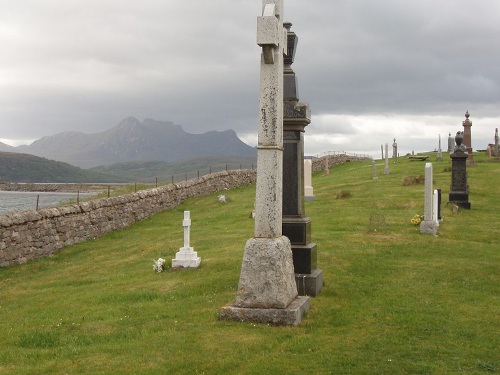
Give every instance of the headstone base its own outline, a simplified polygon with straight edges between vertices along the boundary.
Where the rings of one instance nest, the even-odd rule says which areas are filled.
[[[295,274],[295,278],[298,292],[299,296],[307,296],[316,297],[320,292],[323,285],[323,271],[319,269],[315,269],[312,273],[308,274]]]
[[[437,230],[438,226],[435,221],[431,220],[429,221],[425,221],[425,220],[420,223],[420,233],[423,234],[427,234],[435,236],[437,235]]]
[[[310,307],[310,297],[304,296],[298,296],[285,308],[281,309],[275,308],[258,308],[238,307],[231,304],[223,307],[220,312],[221,319],[243,322],[249,322],[262,323],[276,325],[283,325],[294,326],[300,323],[305,313]]]
[[[187,248],[181,248],[176,254],[176,258],[172,260],[172,269],[179,268],[198,268],[201,262],[201,258],[197,256],[197,252],[193,251],[192,247]]]
[[[471,208],[471,204],[468,200],[468,194],[467,192],[463,192],[451,191],[449,194],[449,202],[457,205],[461,207],[466,209],[470,209]]]

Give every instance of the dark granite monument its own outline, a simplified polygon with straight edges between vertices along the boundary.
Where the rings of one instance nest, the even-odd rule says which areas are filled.
[[[317,245],[311,242],[311,219],[305,215],[304,202],[304,134],[305,128],[311,121],[309,104],[299,102],[297,80],[294,72],[291,67],[293,63],[298,39],[297,35],[290,30],[292,23],[283,23],[287,31],[287,38],[288,52],[284,59],[284,96],[283,141],[284,145],[283,160],[283,218],[282,223],[283,235],[289,238],[292,246],[294,270],[299,295],[315,296],[319,294],[323,283],[322,271],[317,268]]]
[[[463,132],[457,132],[455,139],[456,145],[454,151],[450,156],[452,160],[452,179],[449,196],[449,202],[457,205],[466,209],[470,209],[471,205],[469,201],[469,187],[467,183],[467,179],[466,162],[468,158],[467,147],[463,144],[464,138]]]

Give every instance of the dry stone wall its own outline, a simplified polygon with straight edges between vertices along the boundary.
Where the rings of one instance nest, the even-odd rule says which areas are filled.
[[[323,171],[325,166],[325,158],[328,158],[328,164],[329,168],[339,164],[352,161],[371,160],[370,156],[356,156],[345,154],[335,154],[333,155],[324,156],[320,158],[312,159],[312,172]]]
[[[255,183],[256,179],[256,170],[239,170],[237,171],[225,171],[208,175],[195,179],[180,183],[110,198],[104,198],[73,205],[9,214],[0,216],[0,267],[23,263],[30,260],[51,255],[65,246],[97,238],[111,231],[125,228],[156,213],[175,207],[189,197],[208,195],[215,192]]]

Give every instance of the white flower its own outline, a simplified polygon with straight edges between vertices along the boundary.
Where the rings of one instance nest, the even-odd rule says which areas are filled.
[[[222,194],[218,196],[218,199],[220,203],[226,203],[226,196]]]
[[[162,258],[157,259],[159,260],[152,260],[154,261],[153,268],[156,272],[162,272],[164,269],[163,264],[164,266],[165,260]]]

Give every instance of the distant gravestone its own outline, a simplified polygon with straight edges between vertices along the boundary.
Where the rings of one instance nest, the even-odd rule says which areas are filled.
[[[449,196],[449,202],[466,209],[470,209],[471,205],[468,199],[469,197],[469,187],[467,183],[467,170],[466,161],[468,157],[467,149],[463,143],[463,132],[457,132],[455,139],[456,145],[454,151],[450,156],[452,160],[452,178]]]
[[[384,148],[383,147],[385,146],[381,145],[381,160],[384,160]]]
[[[438,149],[437,159],[438,161],[442,161],[443,160],[442,155],[441,141],[441,137],[439,133]]]
[[[462,123],[464,128],[463,135],[463,143],[465,146],[467,150],[468,157],[467,161],[467,165],[474,166],[474,162],[472,149],[471,136],[471,129],[472,123],[469,119],[470,115],[467,110],[465,114],[466,119]]]
[[[398,153],[396,140],[395,137],[392,145],[393,149],[393,159],[394,163],[398,163],[397,162]]]
[[[184,246],[179,249],[179,252],[176,253],[176,258],[172,260],[172,268],[197,268],[201,262],[201,258],[197,256],[197,252],[194,251],[193,247],[190,247],[190,225],[191,227],[190,211],[184,211],[184,218],[183,222],[184,234]]]
[[[424,220],[420,224],[420,233],[425,234],[436,235],[437,231],[437,226],[436,222],[433,218],[434,209],[433,208],[434,201],[433,192],[433,172],[432,163],[426,163],[425,168],[425,183],[424,206]]]
[[[389,164],[388,157],[388,145],[386,142],[385,147],[385,161],[384,174],[390,174]]]
[[[449,134],[448,141],[448,151],[450,154],[453,153],[454,149],[454,144],[455,144],[454,140],[454,136],[453,138],[450,132]]]
[[[500,156],[499,155],[499,141],[498,128],[496,128],[495,131],[495,138],[494,136],[495,143],[493,155],[496,157]]]
[[[373,167],[373,175],[372,179],[378,179],[376,167],[376,163],[374,159],[372,163]]]
[[[304,199],[307,201],[311,201],[315,199],[313,190],[312,181],[312,162],[310,159],[306,159],[305,161],[304,159]]]

